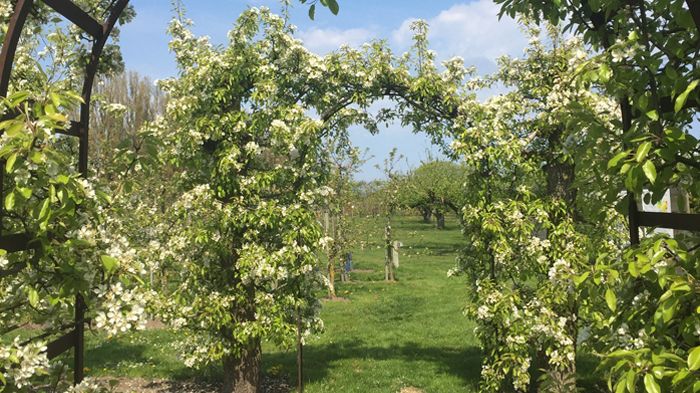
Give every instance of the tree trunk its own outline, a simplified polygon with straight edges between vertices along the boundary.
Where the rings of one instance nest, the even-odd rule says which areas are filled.
[[[242,352],[240,357],[228,356],[223,359],[223,368],[224,366],[222,393],[258,393],[259,391],[261,372],[261,359],[262,355],[260,341],[259,339],[254,339],[249,342],[248,347]]]
[[[445,218],[444,213],[440,212],[436,212],[435,214],[436,218],[436,228],[440,230],[446,229],[445,228]]]
[[[341,282],[347,282],[348,280],[348,272],[346,269],[346,262],[345,257],[344,257],[341,252],[341,257],[340,255],[339,259],[341,270]]]
[[[385,228],[385,281],[393,281],[394,279],[393,273],[392,256],[392,244],[391,229],[388,224]]]
[[[423,222],[428,224],[431,223],[432,215],[432,213],[430,209],[428,208],[423,208],[422,207],[421,212],[423,218]]]
[[[546,167],[547,183],[547,194],[555,198],[560,199],[565,202],[570,211],[569,212],[570,216],[575,217],[575,208],[576,190],[573,186],[573,182],[575,177],[575,169],[573,165],[566,163],[555,162],[550,164]]]
[[[329,258],[328,269],[328,278],[329,282],[328,286],[329,296],[331,298],[335,298],[336,296],[335,285],[335,273],[334,262],[333,264],[334,257],[330,257],[332,258]]]
[[[575,221],[580,217],[577,211],[576,200],[577,190],[574,186],[575,177],[576,173],[574,164],[569,161],[562,161],[559,157],[553,155],[548,158],[548,164],[544,167],[547,180],[547,195],[553,198],[564,202],[567,210],[567,215]],[[577,324],[578,306],[574,292],[569,293],[569,300],[566,331],[567,333],[574,342],[574,355],[577,351],[577,342],[578,328]],[[551,366],[546,367],[547,371],[551,373],[558,373],[561,381],[569,381],[561,386],[560,385],[558,390],[564,393],[575,390],[577,378],[576,373],[576,360],[574,360],[570,367],[558,370],[551,369]],[[558,148],[562,145],[562,139],[563,129],[557,129],[548,136],[550,146]],[[541,352],[539,361],[548,364],[548,358]]]

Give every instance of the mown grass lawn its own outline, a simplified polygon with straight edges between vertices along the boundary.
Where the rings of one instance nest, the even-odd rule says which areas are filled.
[[[337,283],[337,292],[343,299],[324,302],[322,317],[325,323],[325,332],[308,339],[304,351],[306,392],[372,392],[393,393],[409,387],[432,393],[477,392],[481,360],[481,353],[473,333],[474,324],[462,313],[467,298],[463,278],[447,278],[447,270],[453,266],[463,240],[457,220],[448,220],[447,230],[437,230],[417,217],[400,217],[395,220],[394,237],[404,243],[396,283],[384,283],[383,260],[383,226],[381,220],[367,219],[362,220],[362,239],[365,245],[354,252],[354,269],[349,283]],[[208,370],[191,370],[182,365],[173,344],[175,336],[170,330],[152,329],[105,341],[104,337],[88,335],[89,339],[86,363],[92,376],[102,376],[177,379],[218,379],[220,371],[215,367]],[[286,377],[291,384],[296,384],[296,355],[294,351],[286,351],[266,344],[264,348],[264,369],[267,374]],[[583,362],[581,369],[590,379],[591,361]]]
[[[354,252],[354,268],[360,272],[351,273],[351,282],[337,284],[338,295],[348,300],[325,302],[322,315],[327,331],[309,342],[305,354],[305,368],[308,392],[397,392],[404,387],[415,387],[430,392],[454,392],[475,391],[480,368],[480,352],[473,334],[473,324],[464,317],[462,310],[465,304],[465,287],[460,278],[447,278],[447,272],[453,265],[463,239],[456,221],[448,223],[448,230],[436,230],[416,217],[398,217],[394,225],[394,238],[403,242],[400,268],[397,272],[398,283],[384,283],[383,223],[379,220],[365,220],[362,232],[367,246]],[[284,370],[294,370],[294,357],[278,351],[267,355],[266,365],[281,364]]]
[[[456,221],[448,221],[447,229],[439,231],[417,217],[397,217],[394,226],[394,238],[404,243],[396,283],[385,283],[383,268],[383,226],[381,220],[362,219],[362,239],[365,246],[354,251],[354,268],[359,271],[351,273],[351,282],[337,284],[338,295],[343,299],[336,301],[324,301],[322,315],[326,331],[308,339],[304,354],[306,392],[396,392],[405,387],[415,387],[430,392],[475,392],[480,368],[480,352],[472,333],[473,325],[461,312],[465,303],[465,288],[460,278],[448,278],[446,272],[453,264],[463,239]],[[87,364],[91,375],[100,376],[189,379],[197,377],[209,379],[218,377],[218,369],[194,371],[183,366],[173,345],[175,334],[167,330],[152,329],[111,340],[88,334]],[[264,368],[267,373],[285,376],[294,384],[296,377],[296,353],[265,345],[264,352]]]

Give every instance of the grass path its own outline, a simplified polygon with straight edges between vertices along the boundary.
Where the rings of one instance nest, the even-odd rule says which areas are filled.
[[[383,251],[382,245],[383,227],[379,221],[370,220],[363,223],[366,245],[363,250],[356,250],[353,257],[355,269],[373,272],[351,273],[351,282],[338,285],[338,294],[348,301],[325,302],[322,314],[326,329],[323,334],[310,340],[305,350],[305,368],[308,392],[397,392],[406,387],[416,387],[428,392],[475,392],[480,368],[480,353],[472,333],[473,325],[461,314],[465,301],[465,287],[459,278],[448,278],[446,272],[454,263],[462,238],[456,222],[450,222],[446,230],[439,231],[413,217],[401,217],[394,224],[394,238],[404,243],[397,283],[384,283],[383,278]],[[266,367],[294,370],[294,354],[268,353],[265,358]]]
[[[403,242],[401,265],[397,273],[398,283],[383,282],[383,225],[377,220],[362,220],[365,247],[354,252],[354,267],[360,271],[351,274],[351,283],[337,283],[338,294],[347,300],[325,302],[322,315],[326,328],[322,334],[310,338],[305,348],[305,370],[306,392],[361,392],[394,393],[410,387],[431,393],[476,392],[481,358],[477,343],[472,332],[473,326],[462,314],[466,289],[461,278],[448,278],[446,272],[454,263],[462,238],[456,221],[449,222],[446,230],[439,231],[413,217],[401,217],[396,220],[394,227],[395,239]],[[201,377],[201,371],[186,369],[177,358],[177,352],[172,345],[173,332],[155,329],[108,341],[99,336],[89,338],[87,356],[88,374],[99,376],[178,379]],[[290,382],[295,383],[295,353],[265,346],[263,358],[265,373],[289,378]],[[211,369],[208,376],[216,378],[219,370]]]

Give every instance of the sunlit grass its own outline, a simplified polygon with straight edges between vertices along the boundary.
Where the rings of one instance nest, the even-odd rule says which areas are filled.
[[[336,284],[341,301],[324,301],[322,316],[326,327],[324,332],[309,338],[304,350],[306,392],[398,392],[405,387],[414,387],[427,392],[477,392],[481,360],[481,353],[473,333],[474,325],[463,313],[466,300],[465,278],[447,278],[447,270],[453,266],[463,240],[456,219],[448,220],[447,230],[437,230],[417,217],[398,217],[394,224],[395,239],[403,242],[401,265],[397,272],[398,283],[384,283],[383,225],[381,220],[364,218],[361,222],[364,247],[354,250],[354,268],[360,272],[351,272],[351,282]],[[221,374],[217,366],[203,371],[186,368],[178,358],[174,345],[175,333],[167,330],[153,329],[109,340],[99,335],[89,337],[87,356],[88,374],[99,376],[217,380]],[[286,377],[292,385],[296,383],[296,352],[264,345],[264,369],[267,374]],[[589,386],[597,380],[590,375],[596,363],[588,358],[579,363],[589,392],[595,391]]]

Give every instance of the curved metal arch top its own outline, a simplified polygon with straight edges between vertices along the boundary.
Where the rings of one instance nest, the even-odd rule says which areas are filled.
[[[101,24],[70,0],[41,0],[47,5],[87,33],[94,39],[89,61],[86,67],[83,83],[82,96],[83,101],[81,105],[79,121],[71,123],[71,129],[62,133],[80,138],[79,170],[83,176],[87,176],[88,166],[88,143],[90,112],[92,89],[104,47],[110,35],[120,16],[128,4],[130,0],[118,0],[112,4],[108,18]],[[6,97],[8,90],[17,46],[28,16],[34,4],[34,0],[18,0],[8,26],[8,30],[0,55],[0,97]]]

